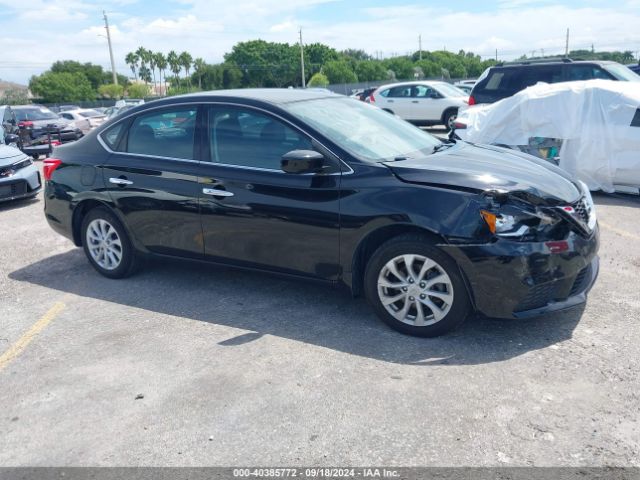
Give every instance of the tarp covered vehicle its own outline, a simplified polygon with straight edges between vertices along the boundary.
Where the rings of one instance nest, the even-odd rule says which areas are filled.
[[[540,83],[493,104],[474,106],[459,114],[452,134],[473,143],[504,145],[531,153],[543,158],[554,159],[559,166],[587,184],[591,190],[616,191],[637,191],[640,187],[640,83],[599,80],[548,84]],[[536,149],[536,144],[543,142],[549,149]]]

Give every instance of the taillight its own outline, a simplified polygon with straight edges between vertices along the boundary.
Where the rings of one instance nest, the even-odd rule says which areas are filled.
[[[454,121],[453,125],[453,129],[456,130],[465,129],[467,128],[467,124],[455,121]]]
[[[33,127],[33,122],[31,121],[22,121],[18,123],[18,127],[25,128]]]
[[[369,97],[369,103],[375,103],[375,98],[373,94],[372,93]]]
[[[50,158],[46,158],[43,163],[43,172],[44,176],[47,181],[51,179],[52,174],[55,169],[63,163],[60,159]]]
[[[476,101],[474,97],[472,96],[470,96],[468,100],[468,104],[471,106],[476,104]]]

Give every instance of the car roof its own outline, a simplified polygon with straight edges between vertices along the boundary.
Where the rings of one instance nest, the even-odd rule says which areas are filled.
[[[524,61],[520,63],[512,63],[498,64],[491,67],[491,69],[510,68],[527,68],[540,67],[552,65],[571,65],[590,64],[607,65],[617,63],[613,61],[593,60],[579,60],[566,62],[561,60],[551,60],[547,62],[542,61],[530,62]]]
[[[436,80],[418,80],[416,81],[411,81],[399,82],[381,85],[376,89],[384,89],[397,87],[402,86],[428,85],[435,85],[444,84],[451,85],[447,82]]]
[[[201,99],[204,101],[219,97],[223,97],[229,99],[241,99],[254,100],[274,104],[283,104],[300,101],[324,98],[330,98],[340,97],[342,96],[334,93],[314,90],[300,89],[270,88],[257,88],[255,89],[243,89],[217,90],[205,92],[201,92],[171,97],[173,99],[177,98],[184,99]],[[158,104],[154,101],[149,103]]]

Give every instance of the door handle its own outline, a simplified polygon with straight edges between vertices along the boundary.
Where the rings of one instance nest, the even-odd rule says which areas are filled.
[[[413,100],[412,103],[415,103],[413,104],[418,103],[420,102],[417,100]]]
[[[392,100],[387,100],[388,103],[394,103],[394,101]]]
[[[234,196],[234,193],[229,191],[212,188],[203,188],[202,192],[207,195],[225,197],[229,197]]]
[[[132,185],[133,183],[133,181],[128,180],[124,178],[111,177],[109,180],[110,183],[118,185]]]

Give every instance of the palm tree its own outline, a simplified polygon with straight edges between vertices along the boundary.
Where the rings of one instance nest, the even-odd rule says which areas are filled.
[[[125,61],[131,69],[135,79],[137,80],[137,71],[139,59],[139,56],[134,52],[130,52],[125,56]]]
[[[180,87],[179,74],[182,68],[181,64],[180,59],[176,52],[172,50],[168,53],[167,57],[167,61],[170,69],[174,74],[176,78],[178,88]]]
[[[162,77],[165,77],[164,91],[165,96],[167,91],[166,86],[166,78],[165,71],[167,67],[167,60],[162,52],[158,52],[154,54],[155,60],[156,65],[159,71],[160,81],[160,92],[162,95]]]
[[[202,77],[203,71],[206,65],[205,61],[201,58],[196,58],[193,63],[194,70],[195,72],[198,77],[198,86],[201,91],[202,89]]]
[[[191,83],[189,75],[190,70],[193,63],[193,59],[191,55],[187,52],[185,51],[186,52],[182,52],[179,56],[179,62],[181,66],[185,69],[187,80],[189,86],[189,90],[191,87]]]
[[[156,84],[156,78],[155,74],[156,64],[156,59],[155,55],[152,51],[148,50],[147,51],[147,55],[148,59],[149,67],[151,71],[153,79],[153,87],[154,95],[157,95]]]

